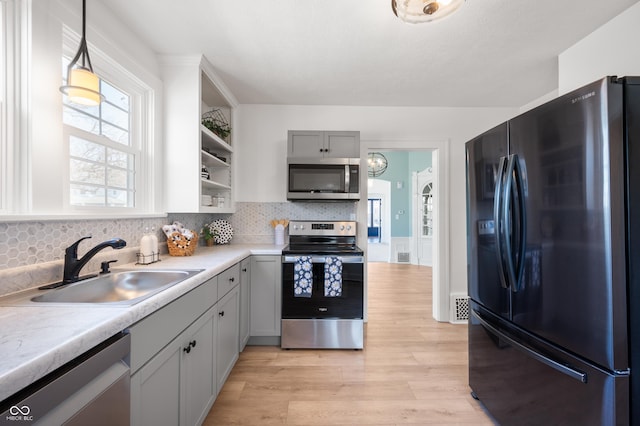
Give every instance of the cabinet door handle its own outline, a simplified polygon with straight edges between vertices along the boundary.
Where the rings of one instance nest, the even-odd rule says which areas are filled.
[[[242,271],[243,272],[247,272],[247,268],[243,268]]]
[[[224,311],[220,311],[222,312],[219,312],[219,316],[223,317],[224,315]]]
[[[232,277],[228,280],[233,283],[235,280],[235,279],[236,278]]]
[[[196,340],[194,340],[190,342],[189,343],[183,350],[186,354],[190,353],[192,348],[196,346]]]

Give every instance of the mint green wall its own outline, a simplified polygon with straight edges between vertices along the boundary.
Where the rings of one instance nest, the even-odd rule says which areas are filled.
[[[411,212],[412,207],[411,182],[412,172],[417,172],[431,166],[432,160],[431,151],[384,151],[383,154],[388,160],[388,169],[376,179],[391,181],[391,237],[411,237]],[[397,182],[402,182],[402,187],[398,188]]]

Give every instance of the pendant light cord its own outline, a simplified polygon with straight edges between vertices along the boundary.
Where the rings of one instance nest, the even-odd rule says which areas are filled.
[[[82,34],[79,48],[75,56],[71,61],[68,67],[68,74],[80,58],[81,60],[81,64],[83,68],[88,68],[93,74],[93,70],[91,62],[88,51],[88,48],[86,40],[86,0],[82,0],[83,5],[82,10]]]

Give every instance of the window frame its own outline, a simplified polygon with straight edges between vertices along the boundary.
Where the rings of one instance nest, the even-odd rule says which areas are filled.
[[[27,179],[20,170],[25,170],[28,165],[26,155],[28,149],[26,145],[26,122],[21,115],[21,107],[26,98],[27,92],[25,70],[28,70],[28,58],[26,54],[28,48],[29,38],[30,15],[28,3],[22,0],[0,0],[0,53],[4,59],[0,68],[0,215],[17,214],[24,210],[28,204],[28,199],[20,194],[29,194]]]

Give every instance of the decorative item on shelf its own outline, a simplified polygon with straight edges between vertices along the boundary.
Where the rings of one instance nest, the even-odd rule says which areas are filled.
[[[227,221],[223,220],[214,220],[213,222],[204,225],[201,232],[206,240],[208,234],[213,238],[211,238],[215,244],[225,244],[229,243],[233,236],[233,229]]]
[[[207,246],[211,247],[212,246],[214,245],[215,241],[215,237],[217,237],[218,236],[217,229],[212,227],[211,224],[204,224],[201,230],[201,234],[202,234]]]
[[[284,245],[284,231],[288,226],[290,220],[284,219],[275,219],[270,221],[271,226],[275,229],[275,245]]]
[[[386,158],[382,153],[376,152],[372,152],[368,154],[367,162],[368,170],[368,177],[377,177],[383,174],[386,170],[388,166],[388,162]]]
[[[213,197],[210,195],[206,195],[206,194],[201,196],[201,205],[204,206],[213,206]]]
[[[207,112],[202,115],[202,123],[205,127],[224,140],[228,143],[229,142],[227,139],[231,132],[230,126],[226,118],[222,113],[220,109],[214,109],[208,112]]]
[[[163,230],[167,238],[167,247],[171,256],[190,256],[194,253],[198,243],[198,233],[186,228],[178,221],[174,221],[172,225],[164,225]]]
[[[201,178],[209,180],[210,178],[210,174],[206,167],[203,165],[201,168]]]

